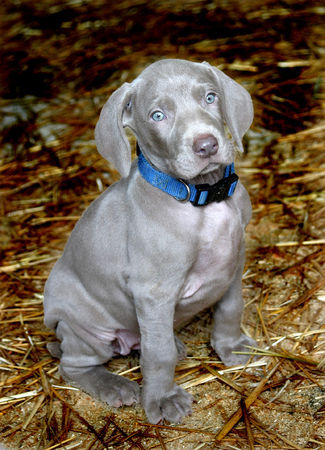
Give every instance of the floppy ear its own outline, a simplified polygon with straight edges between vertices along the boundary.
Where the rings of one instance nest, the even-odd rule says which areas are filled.
[[[131,149],[123,127],[123,114],[129,100],[130,94],[130,83],[125,83],[111,95],[103,107],[95,129],[95,136],[97,148],[100,154],[106,159],[114,165],[123,178],[124,177],[128,176],[131,166]]]
[[[228,127],[240,151],[243,151],[242,138],[249,128],[252,122],[254,113],[251,97],[247,90],[220,70],[205,62],[204,64],[211,69],[216,81],[221,100],[221,109]]]

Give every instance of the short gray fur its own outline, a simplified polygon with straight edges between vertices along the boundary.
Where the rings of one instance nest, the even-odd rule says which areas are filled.
[[[176,362],[185,355],[184,345],[174,336],[174,329],[187,322],[204,309],[214,305],[214,321],[211,337],[211,345],[226,366],[247,362],[247,356],[231,353],[246,350],[246,345],[256,345],[252,339],[241,333],[240,327],[243,308],[241,281],[244,262],[244,232],[251,216],[251,204],[246,190],[239,181],[233,196],[225,201],[200,207],[178,201],[145,181],[139,173],[136,160],[131,163],[131,151],[124,129],[128,126],[132,130],[147,160],[159,170],[192,183],[216,183],[223,175],[224,168],[234,160],[236,149],[243,151],[242,138],[253,120],[253,109],[250,95],[243,87],[216,68],[207,64],[167,58],[150,65],[131,83],[125,83],[111,95],[102,109],[95,133],[98,151],[117,168],[122,178],[99,196],[84,213],[72,232],[61,258],[54,266],[45,287],[45,324],[55,331],[60,344],[49,347],[54,355],[61,355],[60,371],[64,378],[78,385],[87,392],[112,406],[128,405],[141,400],[149,421],[155,423],[163,420],[178,422],[191,412],[192,397],[173,382]],[[129,353],[133,349],[140,349],[143,380],[141,394],[137,383],[109,372],[103,365],[115,355]],[[163,113],[164,119],[156,122],[151,115],[157,110]]]

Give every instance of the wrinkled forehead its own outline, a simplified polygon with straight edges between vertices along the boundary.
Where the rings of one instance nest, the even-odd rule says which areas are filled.
[[[167,62],[161,61],[160,64],[156,63],[144,70],[137,80],[137,92],[139,99],[143,104],[150,103],[164,97],[179,99],[198,94],[208,89],[215,89],[215,82],[213,77],[207,69],[207,68],[200,64],[183,61],[179,61],[175,62],[171,61]]]

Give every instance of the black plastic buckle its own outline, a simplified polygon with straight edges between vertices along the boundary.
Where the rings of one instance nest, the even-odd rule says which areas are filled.
[[[213,185],[205,184],[201,184],[195,185],[196,190],[196,194],[195,199],[191,202],[195,206],[204,206],[212,202],[220,202],[228,198],[231,187],[233,183],[237,184],[238,178],[237,174],[233,173],[227,177],[220,180]],[[201,199],[201,194],[205,192],[207,193],[206,197],[203,202]],[[234,189],[233,187],[232,193]]]

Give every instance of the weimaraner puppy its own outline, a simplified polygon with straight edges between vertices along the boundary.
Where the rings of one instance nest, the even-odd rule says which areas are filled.
[[[204,309],[214,306],[214,321],[211,338],[211,346],[226,365],[244,363],[248,357],[231,352],[247,350],[246,345],[256,345],[252,339],[241,333],[240,325],[243,308],[241,281],[244,262],[244,230],[251,217],[250,197],[234,172],[233,162],[236,149],[243,150],[242,137],[251,125],[253,114],[251,98],[245,89],[222,72],[206,63],[197,63],[175,59],[165,59],[150,65],[131,83],[125,83],[111,95],[101,112],[95,133],[98,151],[119,170],[122,179],[111,186],[90,205],[74,228],[61,258],[54,266],[45,287],[45,324],[56,332],[60,344],[50,346],[51,353],[61,357],[60,370],[63,377],[109,405],[117,407],[139,401],[140,391],[137,383],[109,372],[103,365],[116,354],[126,355],[133,349],[140,349],[143,380],[141,398],[148,420],[153,423],[161,421],[178,422],[191,412],[192,396],[174,383],[175,364],[185,355],[185,347],[174,334],[174,329],[187,322]],[[131,162],[131,153],[124,127],[129,127],[137,139],[139,158]]]

